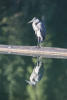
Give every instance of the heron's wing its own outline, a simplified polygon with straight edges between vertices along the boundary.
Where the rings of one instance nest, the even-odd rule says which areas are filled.
[[[43,36],[44,39],[46,34],[46,29],[44,24],[41,22],[37,25],[37,26],[40,31],[42,36]]]
[[[38,77],[39,75],[39,79],[40,81],[43,76],[44,72],[44,67],[42,66],[41,65],[38,75],[39,73]]]

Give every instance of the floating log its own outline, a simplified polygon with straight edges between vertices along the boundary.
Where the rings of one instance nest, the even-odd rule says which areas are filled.
[[[67,59],[67,49],[62,48],[48,47],[44,47],[30,46],[21,46],[7,45],[0,45],[0,54],[11,54],[20,55],[31,56],[38,57],[36,56],[41,56],[47,58],[61,58],[59,59],[63,58],[61,59]]]

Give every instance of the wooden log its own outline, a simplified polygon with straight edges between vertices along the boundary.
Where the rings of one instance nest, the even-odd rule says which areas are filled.
[[[20,46],[6,45],[0,45],[0,54],[12,54],[19,55],[32,56],[36,57],[37,56],[41,56],[47,58],[61,58],[59,59],[63,58],[61,59],[67,59],[67,49],[60,48],[50,47],[44,47],[30,46]]]

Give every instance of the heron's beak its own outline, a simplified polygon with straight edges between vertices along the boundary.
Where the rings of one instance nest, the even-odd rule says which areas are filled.
[[[33,21],[32,20],[27,23],[32,23]]]

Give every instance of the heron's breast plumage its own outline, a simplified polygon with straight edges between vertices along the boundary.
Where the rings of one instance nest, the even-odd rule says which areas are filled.
[[[33,21],[32,26],[34,31],[37,32],[38,31],[38,27],[37,26]],[[35,34],[36,34],[36,33],[35,32]]]
[[[32,25],[34,32],[35,30],[35,34],[37,37],[41,37],[40,26],[39,27],[40,24],[39,23],[37,24],[33,22]]]

